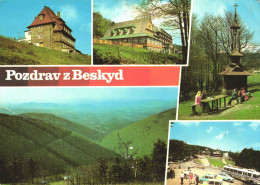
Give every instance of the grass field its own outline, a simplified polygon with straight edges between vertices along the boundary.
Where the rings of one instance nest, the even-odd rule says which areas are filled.
[[[222,168],[228,164],[235,165],[235,163],[233,161],[229,160],[225,160],[225,161],[227,164],[223,163],[222,158],[208,157],[206,157],[211,165],[215,167],[217,166],[217,167],[221,166]]]
[[[70,183],[63,181],[59,181],[57,182],[49,183],[49,185],[67,185]],[[145,183],[145,185],[159,185],[163,185],[165,183],[161,182],[157,182],[159,183]],[[143,183],[127,183],[127,184],[128,185],[144,185]],[[126,184],[116,184],[117,185],[126,185]]]
[[[224,163],[223,162],[221,158],[206,157],[211,165],[215,167],[217,167],[221,166],[223,169],[223,166],[227,165]]]
[[[149,156],[152,152],[153,148],[153,144],[159,139],[167,143],[168,139],[168,134],[169,120],[175,119],[176,115],[176,109],[171,109],[161,113],[153,115],[145,119],[136,122],[122,129],[115,131],[103,138],[100,144],[103,146],[120,154],[122,154],[122,149],[120,149],[120,140],[118,136],[122,139],[122,141],[129,144],[129,148],[131,145],[133,148],[129,153],[130,155],[135,153],[134,157],[141,158],[145,155]]]
[[[50,49],[39,47],[24,43],[19,43],[4,37],[0,36],[0,65],[90,65],[91,63],[91,56],[82,54],[74,53],[76,54],[65,53],[63,52]]]
[[[209,114],[204,113],[202,114],[192,116],[191,113],[192,112],[191,107],[194,103],[194,101],[192,101],[180,102],[179,107],[179,120],[233,120],[253,120],[260,119],[260,75],[259,73],[255,73],[248,77],[248,89],[252,96],[250,99],[242,104],[236,104],[236,100],[232,102],[232,106],[230,107],[223,108],[217,111],[212,112]],[[196,107],[198,113],[201,111],[199,107]],[[231,97],[227,97],[227,102],[230,98]]]
[[[93,49],[94,55],[93,53],[93,58],[94,64],[178,64],[182,62],[181,60],[181,56],[175,55],[168,55],[163,53],[155,52],[142,48],[133,47],[129,46],[103,45],[105,44],[95,44]]]

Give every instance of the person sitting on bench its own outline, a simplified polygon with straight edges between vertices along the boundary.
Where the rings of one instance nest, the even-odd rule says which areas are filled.
[[[228,103],[228,105],[232,106],[231,105],[232,100],[234,100],[238,98],[237,88],[235,88],[232,94],[232,96]]]
[[[202,100],[207,98],[207,94],[206,96],[207,93],[206,90],[203,90],[201,97]]]
[[[196,96],[195,97],[195,105],[196,105],[200,106],[201,104],[200,99],[201,101],[201,91],[198,91]]]
[[[245,90],[244,86],[241,91],[241,95],[242,99],[241,98],[242,102],[244,102],[244,101],[249,99],[245,91]]]

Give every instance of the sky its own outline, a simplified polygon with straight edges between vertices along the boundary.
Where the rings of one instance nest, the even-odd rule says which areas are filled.
[[[255,44],[260,44],[260,15],[260,1],[258,0],[193,0],[193,3],[192,12],[199,16],[197,18],[202,19],[206,12],[208,14],[217,16],[218,15],[223,16],[225,13],[225,11],[230,12],[234,12],[235,10],[234,6],[233,6],[236,2],[239,6],[237,8],[237,12],[249,30],[254,32],[254,37],[253,39]]]
[[[218,149],[235,152],[241,151],[245,148],[252,148],[256,150],[260,150],[260,121],[248,122],[240,122],[236,121],[228,122],[223,121],[221,122],[212,121],[210,122],[176,122],[171,126],[170,135],[170,139],[174,139],[183,141],[189,144],[209,147],[214,149]]]
[[[29,87],[22,88],[20,87],[14,88],[8,87],[0,88],[0,105],[13,104],[17,104],[30,102],[45,103],[71,103],[93,101],[105,102],[106,101],[120,101],[125,102],[125,101],[146,100],[152,100],[167,101],[174,106],[171,107],[176,107],[176,103],[178,95],[178,87],[133,87],[129,88],[125,87],[110,87],[112,88],[104,87],[95,87],[73,88],[62,88],[58,87],[54,88],[43,87],[45,88]]]
[[[35,17],[40,13],[44,6],[48,6],[56,13],[60,10],[61,16],[66,23],[72,30],[72,35],[76,40],[75,47],[83,53],[86,54],[91,54],[91,0],[28,0],[0,0],[0,35],[8,37],[14,38],[24,37],[24,31],[26,31],[28,26],[33,22]]]

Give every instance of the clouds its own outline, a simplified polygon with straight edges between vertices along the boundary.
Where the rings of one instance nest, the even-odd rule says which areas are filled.
[[[224,136],[224,135],[222,132],[221,134],[220,134],[214,137],[217,138],[215,139],[222,140]]]
[[[110,19],[115,22],[121,22],[131,20],[133,20],[139,13],[136,9],[135,7],[138,5],[134,4],[130,4],[126,3],[126,1],[109,2],[103,1],[98,1],[98,4],[96,10],[97,11],[101,12],[103,17]],[[110,4],[107,4],[108,3]]]
[[[214,137],[218,140],[222,140],[225,136],[229,134],[229,131],[227,130],[222,132],[218,135]]]
[[[180,123],[180,125],[189,127],[190,126],[199,126],[199,122],[178,122],[179,125]]]
[[[253,130],[258,131],[259,131],[258,128],[260,126],[260,122],[253,122],[249,124],[249,128],[250,126]]]
[[[211,126],[210,125],[209,129],[206,130],[207,133],[211,133],[213,131],[213,127]]]
[[[194,0],[193,9],[192,11],[200,17],[204,16],[205,13],[209,13],[215,16],[220,15],[224,15],[224,14],[227,9],[226,2],[220,1],[214,1],[210,0],[210,3],[207,2],[209,1],[207,0],[206,1],[205,3],[205,0],[198,0]]]
[[[241,126],[243,124],[240,122],[236,122],[232,124],[235,126]]]
[[[67,22],[71,24],[73,24],[73,22],[77,22],[79,17],[77,9],[72,5],[71,4],[68,4],[60,6],[61,17]]]

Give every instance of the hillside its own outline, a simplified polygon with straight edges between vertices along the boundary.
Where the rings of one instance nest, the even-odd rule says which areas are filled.
[[[65,53],[63,52],[50,49],[34,46],[30,44],[23,43],[19,43],[9,39],[2,36],[0,36],[0,65],[90,65],[91,63],[91,56],[82,54],[77,54],[79,53],[73,54]]]
[[[103,136],[103,134],[102,133],[87,127],[71,121],[65,119],[57,116],[53,114],[43,113],[26,113],[21,115],[31,118],[40,120],[51,123],[54,125],[59,126],[65,129],[76,133],[88,139],[90,139],[96,141],[102,138]]]
[[[126,148],[119,149],[124,145],[118,143],[127,143],[128,148],[132,146],[134,148],[129,150],[129,155],[134,154],[134,157],[142,157],[145,155],[150,155],[152,151],[153,147],[153,143],[160,139],[166,143],[167,143],[168,139],[168,135],[169,121],[175,119],[176,115],[176,109],[171,109],[161,113],[150,116],[148,118],[140,120],[122,129],[115,131],[111,133],[107,136],[103,138],[100,144],[105,147],[118,153],[122,155],[126,153]]]
[[[12,114],[13,111],[16,114],[33,113],[31,112],[54,114],[65,119],[88,127],[92,129],[97,130],[105,134],[107,134],[115,130],[118,130],[135,122],[141,120],[150,116],[164,111],[172,108],[176,104],[176,100],[172,101],[152,100],[133,100],[135,101],[129,100],[113,101],[98,101],[84,100],[80,102],[68,103],[61,104],[57,103],[42,103],[30,102],[18,104],[2,105],[7,109],[0,108],[0,113],[8,114]],[[9,111],[8,112],[9,108],[12,112]]]
[[[61,173],[70,167],[74,167],[85,164],[91,164],[96,162],[100,158],[114,159],[118,156],[115,153],[104,148],[70,131],[46,122],[21,116],[13,116],[4,114],[0,114],[0,155],[0,159],[6,161],[7,163],[18,158],[27,161],[31,158],[35,161],[39,169],[48,171],[48,175]]]
[[[115,64],[113,65],[120,64],[180,64],[182,63],[181,58],[181,56],[175,55],[169,55],[162,53],[157,52],[153,52],[149,50],[143,48],[139,48],[128,46],[113,45],[95,44],[93,47],[93,58],[94,64]]]

